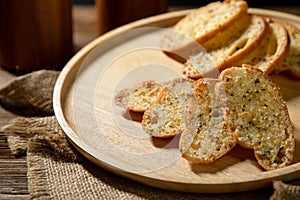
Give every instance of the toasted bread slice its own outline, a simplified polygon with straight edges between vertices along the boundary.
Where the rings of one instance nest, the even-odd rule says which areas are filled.
[[[184,114],[187,107],[186,99],[188,95],[193,95],[193,84],[186,79],[178,78],[166,84],[166,85],[162,90],[157,101],[150,106],[150,108],[145,111],[142,122],[142,126],[146,133],[154,137],[165,138],[172,137],[182,132],[186,128],[184,120]]]
[[[130,111],[139,112],[143,112],[147,109],[148,109],[151,104],[157,100],[158,95],[163,87],[162,84],[158,83],[154,81],[145,81],[135,85],[130,88],[125,88],[117,92],[114,98],[114,100],[115,104]]]
[[[225,118],[228,113],[226,105],[226,101],[223,84],[217,80],[210,80],[199,79],[198,84],[194,90],[196,96],[190,96],[189,99],[187,117],[186,115],[188,127],[182,134],[179,143],[179,147],[183,157],[193,163],[210,164],[230,151],[236,144],[236,140],[232,132],[232,128],[230,124],[225,122]]]
[[[274,71],[278,73],[282,72],[287,73],[293,77],[293,78],[297,78],[300,79],[300,29],[295,26],[295,25],[285,22],[284,24],[288,32],[290,39],[290,47],[288,52],[283,61],[278,64],[275,68]]]
[[[192,12],[176,23],[173,29],[175,34],[168,34],[163,38],[162,42],[162,46],[166,51],[171,52],[176,52],[181,50],[179,49],[188,49],[188,46],[195,41],[201,44],[206,41],[212,38],[220,32],[226,29],[232,25],[236,21],[248,15],[247,14],[248,5],[246,1],[240,0],[226,0],[222,2],[220,1],[211,3],[199,8]]]
[[[280,90],[269,78],[265,73],[258,69],[247,66],[242,67],[232,67],[223,71],[220,75],[220,79],[225,83],[225,91],[228,98],[227,103],[230,112],[228,120],[228,123],[233,124],[235,129],[234,134],[239,144],[244,147],[253,149],[259,164],[266,170],[270,170],[286,166],[292,162],[295,144],[293,131],[286,104]]]
[[[267,23],[267,33],[263,39],[257,47],[251,52],[246,56],[234,63],[234,65],[239,66],[243,64],[249,64],[259,69],[268,74],[272,72],[277,65],[282,61],[287,54],[289,50],[290,45],[290,41],[288,33],[285,27],[281,22],[272,20],[270,19],[266,19]]]
[[[202,44],[205,50],[206,48],[207,54],[206,56],[202,53],[195,55],[188,59],[184,66],[183,73],[188,77],[195,79],[202,77],[209,76],[211,73],[211,71],[221,71],[227,68],[232,66],[232,63],[236,62],[240,59],[247,56],[250,52],[254,50],[262,40],[267,32],[266,22],[263,18],[257,15],[249,15],[236,23],[231,27],[221,32],[215,37],[208,41]],[[210,59],[206,58],[210,56]]]

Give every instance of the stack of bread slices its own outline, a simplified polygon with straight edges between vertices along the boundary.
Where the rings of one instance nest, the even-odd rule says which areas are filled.
[[[297,78],[300,78],[300,58],[299,54],[300,40],[300,30],[293,24],[255,14],[250,14],[247,2],[242,0],[226,0],[223,2],[213,2],[190,13],[173,26],[174,33],[166,35],[162,41],[162,47],[167,54],[180,62],[184,63],[183,74],[190,78],[196,79],[210,76],[211,72],[217,70],[221,71],[234,65],[249,64],[269,74],[273,72],[286,72]],[[194,50],[197,44],[203,47],[191,52],[191,46]],[[203,55],[203,49],[208,55],[210,59]]]
[[[176,53],[188,51],[191,55],[185,58],[188,54],[184,53],[184,73],[186,77],[178,78],[162,83],[148,80],[117,92],[114,100],[117,105],[132,112],[141,114],[141,124],[145,132],[153,137],[160,138],[168,138],[180,135],[179,147],[183,157],[192,163],[209,164],[222,157],[230,151],[238,144],[242,147],[252,149],[259,164],[266,170],[272,170],[289,165],[293,159],[295,147],[295,139],[287,106],[279,87],[270,79],[269,74],[273,72],[288,72],[296,77],[300,77],[299,56],[300,47],[298,29],[293,25],[256,15],[248,13],[247,2],[240,0],[226,0],[222,2],[216,2],[200,8],[188,15],[177,23],[173,29],[183,34],[169,35],[163,38],[163,44],[169,49],[164,52],[177,59]],[[191,40],[179,39],[183,35],[188,35],[205,49],[205,51],[197,51],[194,44]],[[216,70],[220,72],[212,77],[204,76]],[[190,47],[194,48],[191,52]]]

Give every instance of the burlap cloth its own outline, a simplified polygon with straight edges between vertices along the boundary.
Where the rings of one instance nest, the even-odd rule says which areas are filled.
[[[171,191],[155,188],[131,181],[111,173],[95,165],[78,153],[70,144],[60,127],[53,113],[52,100],[53,87],[60,72],[48,70],[40,70],[17,78],[0,89],[0,100],[1,106],[19,115],[1,130],[7,135],[8,142],[13,154],[18,156],[22,155],[27,156],[28,170],[28,188],[32,199],[204,199],[211,200],[220,199],[224,200],[229,199],[300,199],[300,186],[284,183],[280,181],[275,181],[272,187],[260,190],[236,193],[218,194],[194,194]]]

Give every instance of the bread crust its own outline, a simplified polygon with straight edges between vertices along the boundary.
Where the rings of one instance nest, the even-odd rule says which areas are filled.
[[[187,105],[186,100],[188,95],[193,95],[193,83],[186,79],[182,78],[178,78],[164,84],[165,86],[161,91],[157,99],[145,112],[143,116],[142,122],[142,126],[146,133],[154,137],[163,138],[169,138],[181,133],[185,130],[186,126],[185,127],[184,115]]]
[[[231,124],[225,122],[225,119],[228,114],[228,110],[226,106],[226,100],[224,94],[224,89],[221,82],[216,79],[199,79],[194,90],[195,96],[190,97],[189,102],[189,107],[186,118],[187,118],[188,127],[181,135],[179,143],[179,147],[183,157],[193,163],[209,164],[220,158],[229,152],[236,144],[236,140],[233,135]]]
[[[211,59],[212,64],[209,66],[204,59],[204,62],[201,54],[193,56],[186,62],[183,70],[183,74],[190,78],[197,79],[201,77],[206,77],[210,76],[211,72],[217,70],[220,72],[225,69],[229,67],[233,66],[233,64],[247,56],[261,43],[265,36],[267,32],[267,28],[266,23],[263,17],[256,15],[248,15],[248,16],[237,22],[236,25],[231,27],[220,33],[217,37],[213,38],[205,43],[203,45]],[[237,28],[243,25],[242,24],[247,26],[242,29]],[[226,39],[226,35],[228,36]]]
[[[264,37],[259,44],[255,49],[244,56],[236,62],[232,62],[232,65],[237,65],[248,64],[260,69],[264,72],[268,74],[272,72],[277,65],[282,61],[287,54],[289,50],[290,46],[290,39],[287,31],[285,27],[281,22],[272,20],[266,17],[267,27],[267,32]]]
[[[269,79],[267,75],[260,70],[247,65],[242,66],[244,67],[233,67],[225,70],[221,73],[220,78],[224,82],[228,99],[228,106],[231,114],[229,115],[228,122],[234,125],[234,135],[236,138],[238,143],[243,147],[253,149],[259,164],[266,170],[270,170],[286,166],[292,162],[295,146],[294,135],[287,107],[279,87]]]
[[[248,5],[246,1],[242,0],[226,0],[222,2],[220,1],[213,2],[201,7],[196,10],[192,12],[176,23],[172,30],[174,30],[174,34],[169,34],[164,37],[162,41],[162,47],[165,53],[170,56],[174,59],[180,62],[184,63],[189,56],[186,52],[188,52],[192,49],[195,49],[192,51],[199,51],[199,48],[197,48],[197,43],[201,44],[207,41],[215,36],[220,32],[228,28],[237,21],[248,15],[247,11]]]
[[[151,103],[142,116],[142,126],[146,133],[156,138],[168,138],[180,134],[179,147],[183,157],[192,163],[209,164],[220,158],[226,154],[237,144],[245,148],[253,149],[255,157],[260,165],[266,170],[271,170],[284,167],[290,164],[293,159],[295,147],[295,142],[293,130],[286,103],[279,87],[270,79],[268,75],[259,69],[249,65],[244,65],[241,67],[234,66],[225,70],[219,75],[218,79],[201,78],[196,81],[180,78],[161,84],[162,88],[156,96],[155,101]],[[140,86],[143,86],[144,81]]]
[[[283,61],[276,65],[274,69],[275,73],[281,73],[288,74],[289,77],[297,79],[300,79],[300,29],[293,25],[293,24],[286,22],[282,22],[285,27],[287,30],[290,40],[290,47],[288,51],[286,56],[284,57]]]
[[[163,85],[152,80],[148,80],[150,81],[146,81],[136,84],[129,88],[125,88],[118,91],[114,97],[114,101],[117,106],[127,109],[134,112],[143,112],[147,109],[148,109],[151,104],[156,101],[158,95],[163,86]]]
[[[203,33],[193,33],[189,36],[193,39],[199,43],[202,43],[215,36],[219,32],[227,28],[237,20],[247,13],[248,6],[246,1],[238,0],[226,0],[222,2],[219,1],[211,3],[205,6],[199,8],[195,11],[191,13],[181,20],[174,26],[174,30],[182,33],[185,26],[195,18],[202,16],[208,18],[206,23],[217,23],[212,25],[213,26],[210,30],[206,30],[205,27],[206,25],[199,24],[199,31],[203,31]],[[220,10],[224,9],[229,14],[225,17],[220,15]],[[215,17],[220,18],[218,22],[211,20]],[[192,31],[197,31],[194,27]]]

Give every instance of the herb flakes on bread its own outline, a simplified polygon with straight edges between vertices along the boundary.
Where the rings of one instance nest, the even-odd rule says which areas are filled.
[[[267,33],[263,39],[257,47],[246,55],[233,64],[234,65],[239,66],[237,65],[247,64],[251,65],[259,69],[268,74],[272,72],[277,65],[284,59],[288,52],[290,47],[290,39],[287,31],[285,27],[281,22],[272,20],[266,18],[267,24]]]
[[[120,107],[128,109],[130,111],[139,112],[143,112],[155,101],[156,101],[158,95],[163,87],[161,84],[151,80],[152,81],[146,81],[136,84],[133,86],[129,88],[125,88],[117,92],[117,93],[114,98],[114,103]]]
[[[253,149],[255,157],[260,165],[267,170],[271,170],[284,167],[292,163],[295,146],[295,142],[293,130],[286,103],[280,90],[270,79],[268,75],[260,70],[249,65],[244,65],[241,67],[234,66],[224,70],[222,72],[217,79],[200,79],[193,81],[183,78],[178,78],[171,81],[160,84],[161,88],[155,95],[154,101],[146,104],[149,105],[143,114],[141,124],[145,132],[155,138],[168,138],[180,135],[179,147],[183,157],[192,163],[209,164],[220,158],[226,154],[237,144],[245,148]],[[144,82],[138,85],[139,91],[151,92],[153,90],[147,90],[147,84]],[[144,97],[145,93],[135,93]],[[117,95],[115,99],[120,100]]]
[[[248,56],[249,53],[253,51],[264,38],[267,32],[267,28],[265,20],[261,16],[253,15],[249,15],[246,17],[244,17],[229,28],[220,33],[215,37],[202,44],[203,48],[207,51],[207,56],[205,56],[201,53],[191,56],[184,65],[183,73],[188,77],[195,79],[202,77],[208,76],[211,72],[216,70],[221,71],[227,68],[232,66],[232,64]],[[211,58],[210,60],[206,58],[208,56]]]
[[[143,116],[142,126],[146,133],[154,137],[165,138],[169,138],[181,133],[185,128],[184,113],[187,108],[187,104],[186,100],[188,95],[193,95],[193,85],[188,79],[179,78],[164,84],[166,85],[162,90],[157,99],[145,112]]]
[[[201,44],[202,43],[208,40],[216,35],[221,31],[226,29],[231,26],[234,22],[247,15],[248,5],[246,1],[240,0],[226,0],[222,2],[220,1],[213,2],[197,9],[186,16],[174,25],[173,29],[177,34],[169,34],[164,37],[162,44],[164,48],[168,51],[175,51],[182,48],[188,49],[189,44],[191,41],[195,41]]]
[[[225,118],[228,113],[226,105],[226,98],[224,95],[224,88],[221,81],[208,79],[200,79],[194,90],[195,96],[189,97],[189,107],[187,113],[187,128],[181,135],[179,143],[179,147],[183,157],[193,163],[209,164],[213,162],[229,152],[236,144],[236,140],[231,130],[232,128],[229,123],[225,123]]]
[[[259,164],[266,170],[270,170],[283,167],[289,165],[292,161],[295,144],[293,131],[286,103],[278,86],[273,83],[266,74],[259,70],[248,66],[242,67],[234,67],[224,70],[220,75],[220,79],[224,82],[226,94],[228,98],[227,103],[230,114],[228,120],[234,127],[234,134],[237,139],[237,141],[242,147],[253,149]]]

